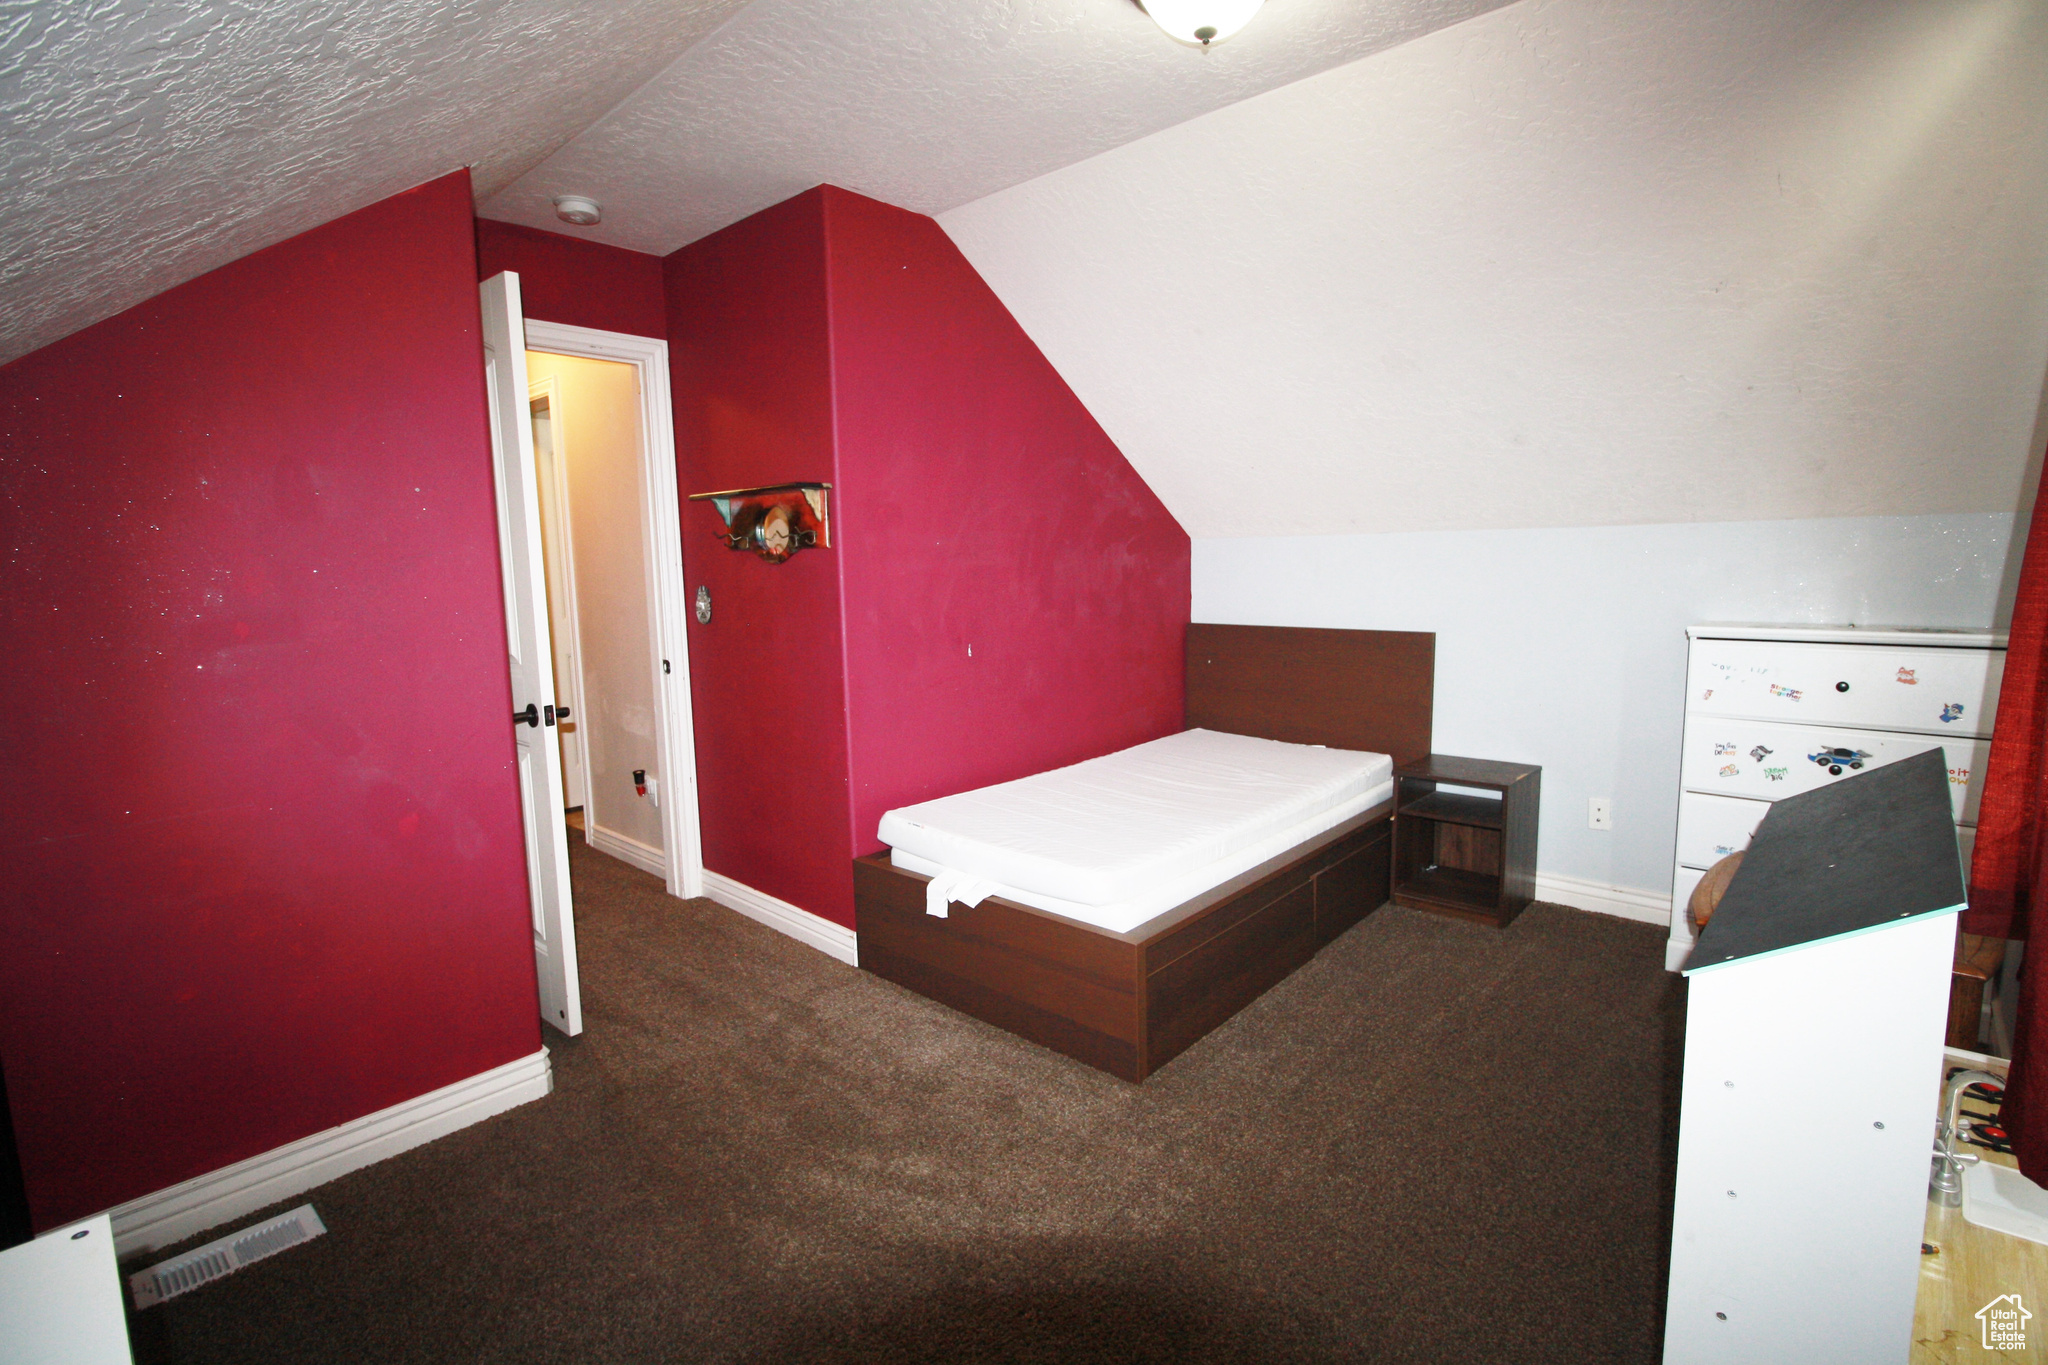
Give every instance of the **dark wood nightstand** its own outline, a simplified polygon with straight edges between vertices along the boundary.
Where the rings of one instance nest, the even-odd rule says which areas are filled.
[[[1397,769],[1392,900],[1397,904],[1506,927],[1533,898],[1541,767],[1434,754]],[[1440,791],[1440,783],[1478,791]]]

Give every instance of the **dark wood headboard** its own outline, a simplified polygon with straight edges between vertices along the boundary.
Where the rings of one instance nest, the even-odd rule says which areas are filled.
[[[1434,633],[1202,624],[1189,624],[1186,648],[1186,725],[1283,741],[1388,753],[1398,766],[1431,753],[1435,638]]]

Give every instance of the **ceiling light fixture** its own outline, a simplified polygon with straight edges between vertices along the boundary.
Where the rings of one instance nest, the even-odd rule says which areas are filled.
[[[1229,38],[1243,28],[1258,12],[1263,0],[1136,0],[1140,7],[1170,37],[1185,44],[1206,48]]]
[[[602,210],[598,201],[583,195],[564,194],[555,196],[553,202],[558,217],[564,221],[580,226],[591,226],[600,222]]]

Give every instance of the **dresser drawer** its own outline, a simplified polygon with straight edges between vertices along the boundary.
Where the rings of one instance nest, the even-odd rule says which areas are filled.
[[[1745,849],[1757,826],[1770,808],[1769,802],[1686,791],[1681,794],[1677,846],[1678,864],[1704,870],[1731,853]]]
[[[1707,639],[1693,641],[1688,666],[1688,708],[1691,713],[1945,735],[1989,737],[2005,655],[2005,650]]]
[[[1679,867],[1702,872],[1733,852],[1743,851],[1772,803],[1687,790],[1681,793],[1676,856]],[[1967,878],[1976,832],[1972,826],[1958,825],[1959,855]]]
[[[1670,938],[1690,945],[1695,939],[1688,911],[1691,896],[1705,874],[1704,870],[1681,865],[1674,869],[1672,916]]]
[[[1976,824],[1977,789],[1990,747],[1988,741],[1953,738],[1943,741],[1929,737],[1824,726],[1789,725],[1695,714],[1688,717],[1682,755],[1682,788],[1721,796],[1768,800],[1780,799],[1845,779],[1857,771],[1881,766],[1937,746],[1943,750],[1950,778],[1952,803],[1958,823]],[[1835,760],[1825,750],[1847,751]]]

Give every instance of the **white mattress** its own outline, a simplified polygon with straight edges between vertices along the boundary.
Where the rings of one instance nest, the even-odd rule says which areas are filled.
[[[880,820],[879,837],[892,848],[892,864],[933,877],[927,908],[942,915],[949,899],[972,905],[991,893],[1121,933],[1389,798],[1392,762],[1386,755],[1292,744],[1197,729],[1051,772],[891,811]]]

